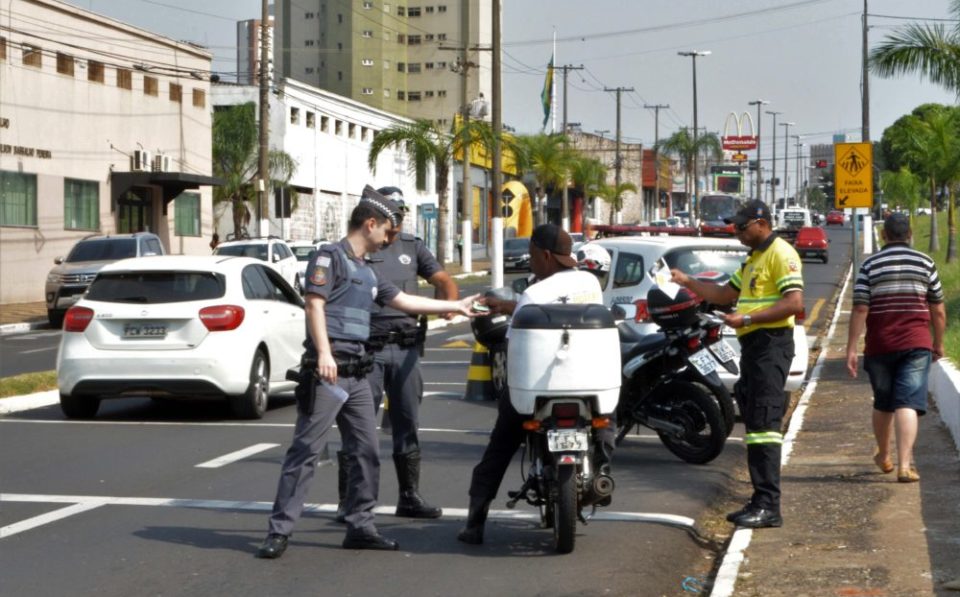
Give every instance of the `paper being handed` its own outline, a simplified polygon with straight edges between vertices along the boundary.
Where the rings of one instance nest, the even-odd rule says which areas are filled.
[[[669,267],[662,258],[657,261],[653,275],[657,285],[671,300],[675,299],[680,289],[679,285],[671,281],[671,272]]]

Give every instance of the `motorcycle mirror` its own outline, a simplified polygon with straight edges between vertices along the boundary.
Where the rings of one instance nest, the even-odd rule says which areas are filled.
[[[611,313],[616,320],[622,320],[633,319],[636,315],[636,305],[629,303],[623,304],[616,304],[611,307]]]

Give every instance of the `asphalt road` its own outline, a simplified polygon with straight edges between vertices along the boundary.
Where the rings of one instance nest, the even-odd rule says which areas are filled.
[[[397,493],[388,435],[382,434],[381,532],[400,541],[401,551],[384,553],[341,550],[343,527],[332,520],[336,499],[336,467],[326,460],[318,468],[308,500],[313,505],[300,522],[287,553],[280,561],[259,561],[252,556],[263,537],[283,454],[290,441],[295,412],[291,398],[277,398],[261,421],[233,421],[219,403],[155,403],[143,398],[104,402],[96,421],[66,421],[56,406],[0,417],[0,480],[0,575],[3,595],[255,594],[260,595],[683,595],[682,583],[689,577],[706,577],[717,554],[686,531],[686,523],[703,515],[714,498],[726,491],[732,469],[743,462],[742,428],[738,425],[721,457],[706,466],[687,465],[671,455],[649,431],[628,438],[615,456],[616,493],[604,519],[579,526],[575,553],[562,557],[550,552],[551,532],[537,528],[537,511],[523,503],[510,512],[504,508],[506,490],[520,486],[521,466],[518,455],[494,504],[484,547],[465,546],[454,539],[465,514],[470,472],[482,453],[496,412],[491,402],[463,401],[466,369],[472,354],[469,327],[463,324],[431,334],[423,364],[426,385],[422,411],[423,495],[446,510],[443,519],[417,522],[391,516]],[[849,255],[849,231],[831,230],[831,264],[806,263],[808,324],[818,330],[828,314],[824,304],[835,292]],[[22,353],[53,337],[28,334],[4,337],[4,349]],[[328,433],[330,453],[340,444],[337,430]]]

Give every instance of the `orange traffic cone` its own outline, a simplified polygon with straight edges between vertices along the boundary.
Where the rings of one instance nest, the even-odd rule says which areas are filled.
[[[490,353],[487,348],[478,342],[475,342],[467,377],[467,384],[464,399],[472,401],[481,401],[494,399]]]

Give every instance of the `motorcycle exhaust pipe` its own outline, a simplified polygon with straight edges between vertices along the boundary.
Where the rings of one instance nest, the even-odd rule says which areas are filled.
[[[593,478],[592,488],[593,492],[596,496],[602,498],[607,497],[613,493],[615,486],[614,480],[611,476],[604,474],[599,474]]]

